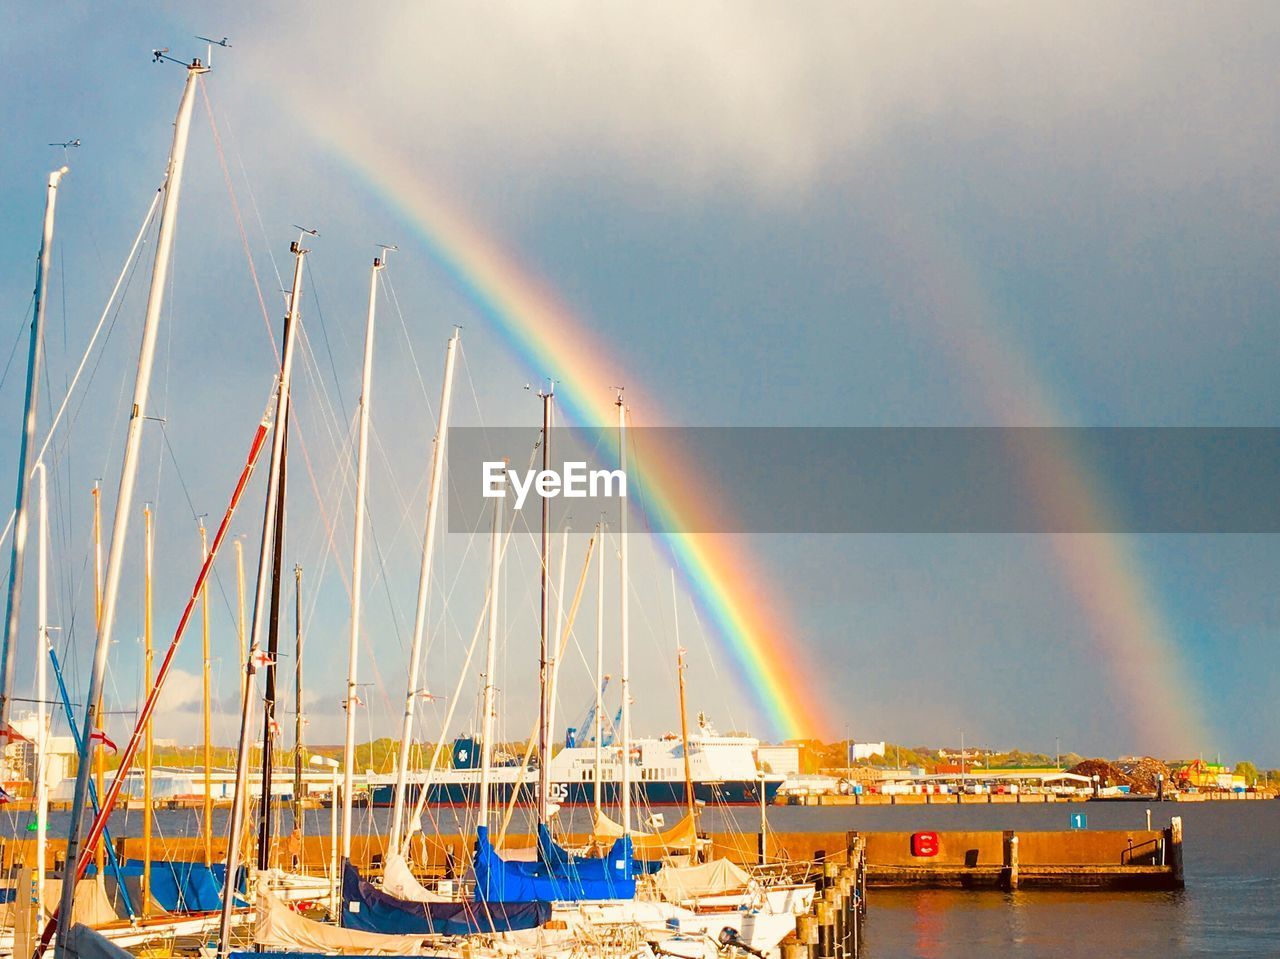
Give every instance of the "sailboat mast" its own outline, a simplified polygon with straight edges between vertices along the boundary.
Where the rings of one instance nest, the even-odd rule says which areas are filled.
[[[94,571],[95,631],[100,628],[102,605],[102,554],[101,531],[101,491],[99,483],[95,481],[92,491],[93,509],[92,531],[94,550]],[[94,762],[96,782],[96,795],[100,796],[104,794],[106,769],[105,756],[102,746],[95,748],[90,744],[90,749],[94,749]],[[95,860],[97,880],[98,884],[105,884],[105,852],[103,844],[99,843],[95,848]],[[100,716],[102,712],[102,700],[100,696],[97,705]]]
[[[39,527],[38,531],[37,650],[37,723],[35,747],[35,791],[37,840],[36,849],[35,891],[36,915],[42,920],[45,914],[45,893],[44,888],[47,858],[48,794],[48,763],[47,668],[48,658],[45,651],[48,643],[48,515],[46,469],[42,460],[33,467],[38,474]]]
[[[345,860],[350,858],[354,782],[356,709],[359,704],[358,689],[358,660],[362,597],[363,542],[365,519],[365,489],[367,480],[368,436],[372,381],[372,366],[376,312],[378,275],[383,266],[381,258],[374,258],[371,270],[358,417],[357,459],[353,548],[352,604],[348,650],[347,695],[344,704],[346,715],[344,746],[344,770],[342,820],[342,855]]]
[[[631,754],[629,644],[629,578],[627,528],[628,515],[627,502],[623,500],[620,506],[619,538],[620,542],[620,608],[621,630],[621,690],[622,694],[620,735],[622,755],[621,798],[621,816],[624,833],[629,835],[631,831]],[[626,431],[626,412],[621,389],[618,389],[616,403],[618,422],[619,466],[625,478],[627,466]]]
[[[252,622],[250,629],[251,644],[244,662],[244,692],[241,703],[241,716],[236,765],[236,779],[228,832],[226,876],[236,876],[240,864],[241,838],[245,816],[251,715],[253,702],[252,691],[267,591],[277,494],[284,451],[284,430],[277,428],[272,440],[272,456],[268,477]],[[277,388],[276,421],[278,428],[288,410],[291,378],[301,297],[303,269],[307,250],[297,241],[290,245],[295,260],[289,305],[284,324],[281,366]],[[226,959],[230,945],[231,914],[235,897],[223,895],[217,951],[218,959]]]
[[[671,575],[673,606],[673,617],[677,650],[677,672],[685,790],[688,816],[695,826],[690,852],[691,864],[696,862],[697,856],[696,821],[696,809],[692,773],[687,719],[684,648],[680,644],[679,633],[678,606],[674,570]]]
[[[268,635],[262,740],[261,799],[259,810],[258,855],[258,868],[261,873],[269,869],[272,838],[271,804],[275,745],[279,729],[276,719],[277,677],[277,663],[279,648],[279,622],[281,591],[281,570],[285,529],[285,516],[287,481],[288,439],[290,411],[287,407],[277,426],[282,438],[272,541],[271,576],[268,621]]]
[[[550,769],[549,712],[550,653],[549,646],[549,562],[550,538],[549,497],[541,496],[540,584],[541,592],[540,617],[539,723],[538,738],[539,772],[537,805],[539,825],[547,824],[549,816]],[[550,470],[551,427],[553,422],[554,390],[552,385],[540,394],[543,404],[542,445],[542,468],[544,473]]]
[[[15,665],[16,639],[19,629],[27,523],[27,483],[31,467],[32,446],[36,427],[42,360],[48,281],[58,184],[68,168],[64,167],[48,175],[41,244],[37,261],[37,276],[28,355],[26,391],[15,498],[15,524],[11,548],[6,617],[0,652],[0,731],[8,735]]]
[[[549,733],[549,743],[554,743],[556,724],[556,707],[559,672],[562,652],[567,644],[567,635],[564,628],[565,614],[565,581],[567,565],[567,553],[570,530],[567,526],[560,535],[561,541],[561,549],[559,571],[557,577],[555,627],[552,636],[553,643],[547,704],[547,726]]]
[[[148,719],[144,733],[142,853],[143,863],[142,888],[142,917],[147,918],[151,913],[152,844],[153,780],[154,745],[152,723]],[[153,585],[152,581],[154,553],[153,524],[153,515],[149,506],[144,506],[144,658],[143,701],[149,694],[152,686],[153,650]]]
[[[597,526],[597,533],[601,542],[601,549],[597,565],[597,579],[595,685],[596,689],[594,717],[594,807],[597,818],[602,812],[602,743],[603,675],[604,571],[604,525],[602,521]]]
[[[453,376],[459,342],[459,331],[455,329],[447,348],[438,427],[433,446],[431,473],[424,537],[404,712],[402,722],[389,849],[394,853],[400,852],[404,837],[404,814],[407,803],[407,779],[415,710],[418,697],[421,661],[427,614],[427,602],[430,585],[440,495],[443,484],[443,465],[451,406]]]
[[[203,814],[204,860],[206,865],[212,865],[213,858],[212,845],[212,823],[213,805],[212,782],[211,663],[209,616],[209,592],[207,581],[201,592],[202,638],[202,686],[204,793]],[[202,563],[208,559],[207,533],[204,524],[200,519],[199,529]]]
[[[206,69],[197,58],[187,69],[187,76],[174,127],[174,136],[164,188],[164,197],[156,247],[156,257],[150,283],[136,377],[106,569],[101,620],[99,624],[83,722],[84,735],[77,766],[66,851],[66,863],[59,914],[66,917],[72,916],[84,812],[90,769],[87,750],[92,732],[100,726],[99,703],[103,690],[107,659],[110,649],[132,504],[160,319],[163,308],[173,243],[196,84]],[[65,936],[58,936],[57,959],[65,959]]]
[[[293,830],[301,837],[303,826],[302,789],[303,767],[303,735],[305,723],[303,709],[303,651],[301,586],[302,578],[302,567],[295,564],[295,739],[294,762],[293,817]]]
[[[243,542],[237,538],[234,543],[236,564],[237,590],[237,631],[239,647],[239,662],[243,664],[248,661],[248,653],[246,622],[245,591],[245,570],[244,565]],[[242,671],[241,678],[241,699],[245,696],[247,688],[247,674]]]
[[[482,752],[480,794],[479,824],[487,828],[489,824],[494,706],[494,683],[495,655],[498,623],[501,556],[502,505],[505,499],[505,489],[503,495],[495,498],[491,539],[489,600],[482,712],[481,746]]]

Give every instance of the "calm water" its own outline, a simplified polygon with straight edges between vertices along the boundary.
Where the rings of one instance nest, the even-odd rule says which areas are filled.
[[[1055,830],[1067,828],[1070,812],[1086,812],[1091,829],[1143,828],[1146,808],[1152,808],[1153,827],[1164,827],[1173,813],[1184,820],[1186,890],[1175,893],[1102,893],[918,891],[871,890],[865,930],[866,959],[964,959],[1011,954],[1032,959],[1070,957],[1131,957],[1135,959],[1204,956],[1280,957],[1280,801],[1186,804],[1099,803],[1013,806],[997,805],[809,808],[787,807],[769,809],[770,828],[788,831],[979,829]],[[756,831],[759,821],[757,810],[705,810],[704,829]],[[198,834],[198,812],[158,812],[156,834],[174,836]],[[454,833],[471,827],[452,810],[439,810],[427,830]],[[358,810],[360,830],[386,832],[386,810]],[[0,833],[25,835],[29,814],[0,815]],[[112,817],[116,835],[137,835],[141,819],[137,813]],[[329,810],[314,810],[307,813],[308,832],[328,833]],[[52,815],[51,834],[65,836],[66,815]],[[582,828],[581,811],[570,812],[569,828]],[[524,814],[518,812],[516,829],[523,831]],[[225,811],[218,810],[218,827],[225,822]],[[667,810],[668,826],[679,815]]]
[[[1086,812],[1091,829],[1144,828],[1146,807],[1152,809],[1152,827],[1164,827],[1173,813],[1183,817],[1186,889],[1175,893],[1107,893],[916,891],[870,890],[865,935],[867,959],[951,959],[1011,955],[1049,959],[1061,957],[1131,957],[1135,959],[1206,956],[1280,957],[1280,800],[1259,802],[1184,804],[1100,803],[1038,806],[931,806],[770,809],[770,823],[779,829],[814,830],[1016,829],[1025,831],[1067,828],[1069,812]]]

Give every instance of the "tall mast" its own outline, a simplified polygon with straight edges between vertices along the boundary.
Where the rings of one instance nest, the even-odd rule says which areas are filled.
[[[95,631],[100,628],[102,607],[102,554],[101,531],[101,491],[99,483],[95,481],[92,491],[93,509],[92,529],[94,550],[94,589]],[[96,783],[96,796],[103,796],[105,789],[105,754],[101,745],[94,749],[94,760]],[[105,886],[105,851],[103,843],[98,843],[95,848],[96,882]],[[100,695],[97,705],[99,714],[102,714],[102,699]]]
[[[279,648],[279,619],[281,595],[281,571],[285,530],[285,516],[287,481],[288,434],[290,411],[287,407],[276,426],[282,437],[272,541],[270,592],[268,611],[268,643],[266,653],[266,676],[262,733],[261,800],[259,808],[258,851],[258,870],[264,873],[270,866],[272,835],[271,803],[275,744],[280,731],[276,718],[277,678],[277,663]]]
[[[342,823],[342,854],[344,859],[350,858],[355,746],[356,710],[358,703],[358,657],[362,594],[363,539],[365,519],[365,488],[367,477],[368,434],[372,379],[372,368],[378,275],[383,266],[381,258],[374,258],[371,270],[361,386],[358,415],[357,462],[355,494],[355,515],[353,548],[352,606],[348,647],[347,693],[344,705],[346,713]]]
[[[549,733],[549,751],[555,739],[556,721],[555,717],[561,653],[567,644],[567,637],[564,626],[565,616],[565,581],[567,565],[567,553],[570,530],[567,526],[560,535],[561,543],[560,563],[557,579],[555,627],[552,636],[553,640],[549,687],[547,699],[547,725]]]
[[[626,499],[621,502],[619,531],[620,547],[620,573],[621,665],[621,689],[622,693],[621,726],[622,775],[621,780],[621,814],[624,833],[630,835],[631,829],[631,756],[629,649],[629,578],[627,534],[628,516]],[[618,389],[616,402],[618,426],[619,466],[625,478],[627,468],[626,431],[626,412],[621,389]]]
[[[549,815],[550,770],[549,709],[550,654],[549,645],[549,559],[550,535],[549,498],[543,495],[541,502],[540,581],[541,590],[540,621],[539,718],[538,747],[539,760],[538,821],[541,826],[547,824]],[[544,472],[550,469],[551,427],[553,422],[554,386],[550,385],[540,393],[543,404],[542,444],[542,467]]]
[[[433,446],[430,484],[414,626],[400,744],[389,848],[393,854],[400,852],[403,839],[404,812],[407,802],[407,779],[415,709],[418,700],[421,659],[427,614],[427,602],[430,584],[440,493],[443,486],[443,467],[451,402],[453,377],[460,332],[456,330],[448,342],[438,426]]]
[[[61,177],[68,171],[65,166],[48,175],[41,244],[37,261],[37,273],[27,367],[26,394],[19,454],[16,493],[14,534],[11,546],[6,618],[0,652],[0,732],[8,737],[15,664],[16,640],[19,629],[27,523],[27,482],[31,468],[32,445],[36,428],[43,348],[49,266],[51,257],[57,190]]]
[[[250,648],[244,662],[245,677],[236,765],[236,780],[228,832],[226,876],[236,876],[240,864],[241,838],[245,816],[253,682],[256,671],[267,591],[277,495],[284,452],[284,430],[277,428],[272,438],[272,455],[268,477],[254,601]],[[281,425],[289,407],[290,386],[302,285],[303,269],[307,250],[296,240],[290,248],[295,260],[289,305],[284,324],[281,366],[277,388],[276,419],[277,427]],[[234,896],[223,895],[217,951],[218,959],[226,959],[230,945],[230,927]]]
[[[144,733],[144,753],[143,776],[144,785],[142,839],[143,874],[142,879],[142,916],[146,919],[151,913],[151,868],[154,740],[152,723],[148,719]],[[152,579],[154,554],[153,515],[149,506],[144,506],[144,664],[143,701],[149,695],[152,684],[153,651],[153,586]]]
[[[243,543],[240,539],[236,539],[234,544],[235,550],[237,586],[237,631],[239,647],[239,662],[243,664],[247,662],[248,656],[246,613],[245,602],[245,571],[244,566]],[[241,676],[241,699],[245,696],[247,688],[247,674],[242,671]]]
[[[37,723],[35,749],[35,789],[37,838],[35,896],[37,917],[42,921],[45,914],[45,894],[44,889],[47,854],[48,796],[48,765],[47,668],[48,658],[45,651],[48,644],[48,516],[46,470],[43,461],[36,463],[33,472],[38,471],[39,527],[38,531],[37,662]]]
[[[594,716],[594,768],[593,785],[595,814],[598,818],[602,811],[602,721],[603,699],[603,639],[604,579],[604,525],[602,521],[596,526],[602,544],[597,566],[596,642],[595,677],[596,694]]]
[[[213,806],[212,783],[211,662],[209,616],[209,594],[207,580],[201,592],[202,638],[202,686],[204,793],[203,813],[204,859],[206,865],[212,865],[212,822]],[[207,533],[202,518],[199,523],[202,563],[208,559]]]
[[[687,813],[695,827],[690,852],[691,864],[696,863],[697,855],[696,822],[696,810],[693,783],[687,719],[684,648],[680,645],[677,595],[673,568],[671,575],[673,606],[673,617],[677,650],[677,666],[680,720]]]
[[[486,643],[486,658],[484,678],[481,736],[482,740],[479,824],[487,829],[489,822],[489,817],[494,707],[494,675],[499,606],[498,602],[501,567],[501,551],[502,507],[505,495],[505,489],[502,497],[495,498],[491,539],[489,604]]]
[[[300,837],[303,826],[302,792],[304,715],[303,710],[303,651],[301,586],[302,578],[302,567],[295,564],[295,738],[294,761],[293,818],[293,829]]]
[[[100,726],[99,707],[112,635],[135,484],[160,319],[166,291],[196,84],[206,69],[197,58],[190,64],[175,123],[156,248],[156,257],[150,283],[132,404],[125,444],[104,584],[102,615],[97,636],[89,686],[85,701],[84,735],[77,766],[66,852],[66,862],[59,915],[72,916],[84,809],[90,772],[87,749],[92,732]],[[65,936],[58,936],[57,959],[65,959]]]

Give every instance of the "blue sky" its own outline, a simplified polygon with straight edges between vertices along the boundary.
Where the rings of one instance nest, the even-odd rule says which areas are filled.
[[[466,369],[458,410],[463,422],[535,423],[523,384],[550,371],[525,369],[470,301],[343,159],[308,131],[351,114],[397,149],[588,323],[679,422],[703,425],[1274,425],[1279,114],[1272,59],[1280,18],[1269,5],[944,5],[651,5],[642,11],[555,2],[544,5],[383,4],[369,10],[138,6],[5,7],[0,275],[0,335],[12,343],[29,299],[45,172],[62,159],[46,142],[81,136],[62,195],[49,346],[51,395],[59,397],[162,170],[182,70],[149,62],[153,45],[200,54],[194,34],[231,38],[208,80],[237,202],[274,326],[292,223],[316,226],[307,311],[313,353],[299,401],[320,496],[337,520],[332,557],[309,480],[296,488],[292,552],[315,592],[308,633],[338,661],[346,627],[341,569],[350,567],[349,421],[356,393],[368,260],[379,241],[402,243],[388,271],[405,323],[385,304],[380,332],[371,513],[389,574],[368,586],[368,651],[361,671],[386,687],[370,706],[370,732],[395,713],[416,569],[414,554],[443,341],[453,323],[464,325]],[[1046,544],[1034,537],[772,537],[750,543],[822,670],[814,687],[842,710],[832,730],[909,742],[966,741],[1116,754],[1158,749],[1278,762],[1277,548],[1267,537],[1142,537],[1129,545],[1207,720],[1195,743],[1144,741]],[[192,510],[219,514],[270,383],[271,353],[203,103],[198,104],[155,401],[178,465],[152,435],[139,498],[158,502],[162,622],[172,622],[190,578]],[[58,469],[60,611],[74,664],[88,639],[83,572],[89,484],[104,476],[110,505],[119,460],[121,385],[136,352],[143,272],[135,282]],[[450,537],[441,563],[457,592],[432,606],[443,627],[434,687],[450,687],[473,623],[484,543]],[[524,735],[531,700],[527,570],[516,573],[503,666],[511,736]],[[646,552],[638,569],[646,642],[671,647],[666,571]],[[137,569],[127,571],[114,691],[123,709],[136,690]],[[637,666],[637,723],[653,733],[669,729],[669,664]],[[312,668],[316,738],[336,740],[340,670]],[[767,732],[757,711],[726,681],[702,705],[721,722]],[[20,369],[0,385],[0,411],[15,440],[0,450],[0,478],[11,474],[21,402]],[[691,646],[703,678],[728,668],[711,637]],[[195,730],[190,686],[170,704],[175,728]],[[579,662],[562,708],[576,714],[590,687]],[[236,531],[256,529],[253,498]],[[226,606],[214,618],[226,643]]]

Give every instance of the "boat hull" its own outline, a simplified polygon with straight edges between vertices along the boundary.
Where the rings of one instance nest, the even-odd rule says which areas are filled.
[[[694,798],[709,805],[758,805],[760,801],[760,782],[751,780],[694,783]],[[635,801],[650,806],[684,806],[688,804],[685,782],[650,781],[634,783]],[[473,806],[478,804],[479,788],[476,782],[435,781],[430,784],[427,806]],[[551,782],[551,801],[561,806],[589,806],[594,804],[594,784],[589,782]],[[394,798],[394,784],[372,784],[369,793],[374,807],[390,807]],[[492,785],[491,801],[502,805],[510,802],[515,783],[497,782]],[[537,782],[526,782],[518,787],[517,805],[532,805],[536,802]],[[616,782],[602,783],[602,801],[607,805],[619,805],[620,787]],[[781,785],[781,780],[764,782],[765,801],[771,803]],[[408,802],[417,802],[421,789],[419,783],[409,783]]]

